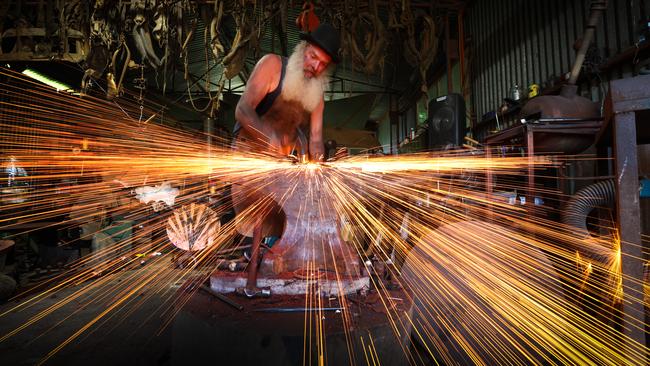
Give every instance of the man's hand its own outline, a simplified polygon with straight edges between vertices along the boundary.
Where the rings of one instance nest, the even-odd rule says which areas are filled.
[[[323,143],[313,142],[310,141],[310,145],[309,150],[311,160],[317,162],[323,162],[325,156],[324,151],[324,147]]]

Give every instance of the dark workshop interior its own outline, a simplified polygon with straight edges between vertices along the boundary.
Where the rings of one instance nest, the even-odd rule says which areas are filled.
[[[0,365],[644,365],[650,364],[650,0],[314,0],[4,0],[0,2]]]

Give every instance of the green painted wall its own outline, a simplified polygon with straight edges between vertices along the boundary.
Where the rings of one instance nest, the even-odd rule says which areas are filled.
[[[375,94],[366,94],[357,96],[326,102],[323,117],[324,126],[329,127],[337,127],[353,129],[364,129],[371,112],[372,107],[376,96]]]

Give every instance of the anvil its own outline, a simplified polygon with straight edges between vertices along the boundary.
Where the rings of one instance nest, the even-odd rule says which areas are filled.
[[[368,285],[368,278],[361,275],[360,262],[359,257],[354,249],[342,240],[340,233],[340,218],[334,206],[335,199],[327,184],[333,173],[327,166],[308,164],[297,164],[294,169],[283,169],[253,183],[243,182],[233,184],[233,199],[237,212],[247,217],[238,217],[242,233],[248,233],[252,227],[263,220],[263,234],[277,233],[280,237],[274,245],[264,253],[259,270],[258,287],[271,287],[273,293],[284,294],[298,294],[307,292],[308,282],[317,279],[322,292],[333,294],[350,293],[362,289]],[[227,272],[217,271],[212,275],[211,286],[215,291],[228,292],[245,284],[241,274],[235,275]]]

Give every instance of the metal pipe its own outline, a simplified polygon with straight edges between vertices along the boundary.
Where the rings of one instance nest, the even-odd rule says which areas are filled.
[[[213,289],[206,285],[202,285],[201,289],[210,294],[214,296],[218,299],[235,308],[240,311],[243,310],[244,306],[238,303],[226,296],[213,290]]]
[[[576,56],[575,62],[569,78],[568,84],[575,85],[584,61],[586,53],[594,36],[594,34],[602,13],[607,9],[607,0],[594,0],[591,4],[591,8],[590,17],[583,37],[581,46]]]
[[[535,119],[536,122],[543,122],[541,123],[548,122],[584,122],[597,121],[601,121],[604,119],[601,117],[593,117],[589,118],[543,118]]]
[[[252,311],[256,312],[279,313],[309,312],[330,311],[342,311],[345,309],[341,307],[312,308],[297,307],[293,308],[267,308],[255,309]]]

